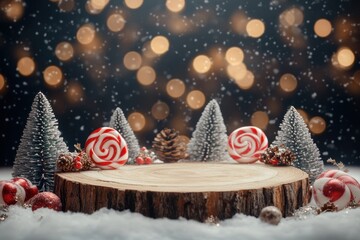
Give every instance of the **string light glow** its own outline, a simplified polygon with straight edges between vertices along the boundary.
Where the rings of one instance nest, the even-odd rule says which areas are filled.
[[[81,84],[77,82],[70,82],[67,87],[66,95],[68,102],[72,104],[76,104],[82,102],[84,97],[84,92],[83,88]]]
[[[2,10],[3,10],[7,18],[15,22],[19,20],[23,15],[24,11],[24,7],[22,1],[12,1],[5,5],[4,6]]]
[[[226,69],[227,71],[228,76],[236,81],[240,81],[241,80],[246,76],[247,72],[247,68],[245,64],[243,63],[241,63],[237,65],[228,65]]]
[[[245,75],[244,77],[239,79],[235,79],[235,83],[239,86],[238,87],[244,90],[250,89],[253,85],[255,81],[255,79],[254,75],[251,71],[247,70]]]
[[[17,72],[18,70],[20,74],[24,76],[28,76],[32,74],[34,72],[35,68],[35,63],[33,59],[29,57],[24,57],[20,59],[17,64]]]
[[[143,3],[143,0],[125,0],[124,2],[127,7],[131,9],[136,9],[141,7]]]
[[[257,111],[253,113],[251,117],[251,125],[258,127],[263,130],[266,130],[267,127],[269,122],[269,118],[267,113],[263,111]]]
[[[5,89],[6,83],[4,76],[1,74],[0,75],[0,92],[1,92]]]
[[[225,58],[227,62],[231,65],[238,65],[242,63],[244,58],[244,54],[242,50],[243,49],[241,49],[237,47],[231,47],[226,51]]]
[[[346,68],[352,66],[355,60],[355,56],[352,50],[346,47],[339,49],[336,55],[337,57],[337,61],[341,67]]]
[[[169,114],[170,110],[169,106],[164,102],[158,101],[152,107],[151,112],[153,117],[158,120],[162,120],[166,118]]]

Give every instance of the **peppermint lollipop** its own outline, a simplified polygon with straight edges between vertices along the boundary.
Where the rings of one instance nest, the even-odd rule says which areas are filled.
[[[332,203],[340,210],[348,206],[352,201],[357,205],[360,201],[360,184],[352,177],[348,174],[342,171],[338,170],[328,170],[320,175],[314,183],[313,186],[313,194],[316,204],[320,207],[327,203]]]
[[[91,133],[86,142],[85,145],[86,152],[95,165],[96,166],[102,169],[116,169],[126,163],[128,159],[128,152],[127,145],[125,141],[119,132],[112,128],[107,127],[103,127],[97,129]]]
[[[264,132],[260,129],[256,127],[252,126],[245,126],[247,127],[242,127],[235,130],[231,133],[228,139],[228,151],[231,157],[236,161],[240,163],[252,163],[257,161],[260,157],[263,152],[267,149],[268,145],[268,140]]]

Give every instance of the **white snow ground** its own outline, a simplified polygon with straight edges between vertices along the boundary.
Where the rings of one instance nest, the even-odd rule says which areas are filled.
[[[167,239],[182,239],[186,240],[195,239],[259,239],[263,240],[272,239],[302,239],[333,240],[346,239],[355,240],[360,239],[360,208],[320,214],[316,216],[312,215],[304,221],[292,218],[284,218],[278,226],[274,226],[263,223],[257,218],[240,214],[235,215],[232,219],[222,221],[217,225],[211,225],[189,220],[150,219],[139,214],[126,211],[121,212],[107,209],[102,209],[90,215],[79,213],[69,213],[57,212],[47,209],[40,209],[34,212],[29,209],[13,206],[9,211],[7,220],[0,223],[0,240],[23,239],[45,240],[56,239],[70,240],[75,239],[84,239],[88,240],[97,239],[154,239],[158,240]],[[0,179],[10,179],[10,169],[0,168]],[[352,168],[349,173],[360,181],[360,168]]]

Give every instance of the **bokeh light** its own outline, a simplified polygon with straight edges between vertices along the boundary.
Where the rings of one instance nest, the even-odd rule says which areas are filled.
[[[202,91],[196,90],[192,90],[194,91],[189,92],[187,96],[186,101],[188,105],[191,109],[199,109],[203,107],[205,103],[206,99],[204,94]]]
[[[90,0],[89,3],[93,9],[100,11],[104,9],[109,2],[109,0]]]
[[[297,86],[297,80],[295,76],[291,74],[287,73],[281,76],[279,84],[281,89],[286,92],[291,92],[295,90]]]
[[[75,0],[61,0],[59,1],[58,2],[58,7],[61,11],[66,12],[70,12],[74,10],[75,6]]]
[[[281,13],[279,17],[281,25],[285,26],[283,27],[288,27],[292,26],[296,27],[302,24],[304,19],[304,15],[302,10],[296,7],[291,7],[293,8],[288,9]]]
[[[20,74],[24,76],[28,76],[32,74],[34,72],[35,68],[35,63],[33,59],[29,57],[24,57],[20,59],[17,64],[17,72],[18,70]]]
[[[43,76],[46,83],[47,84],[52,87],[56,87],[59,86],[62,81],[63,77],[63,75],[61,70],[59,67],[52,65],[46,68],[43,73]]]
[[[231,47],[226,51],[225,58],[227,62],[231,65],[238,65],[242,63],[244,59],[244,54],[241,48],[237,47]]]
[[[316,117],[312,117],[309,122],[309,127],[310,131],[314,134],[320,134],[324,132],[326,128],[326,124],[325,120],[322,117],[318,116],[314,116]]]
[[[150,43],[150,46],[153,52],[159,55],[166,53],[169,49],[169,41],[166,37],[162,36],[157,36],[153,38]]]
[[[90,44],[94,39],[95,37],[95,31],[93,26],[88,24],[85,25],[80,27],[77,32],[76,37],[79,42],[80,43],[84,45]]]
[[[336,55],[337,61],[340,66],[344,68],[348,68],[348,67],[352,66],[355,60],[355,56],[352,50],[346,47],[344,47],[339,49]]]
[[[159,101],[152,106],[151,111],[153,117],[158,120],[162,120],[166,118],[167,118],[168,114],[169,116],[170,109],[169,107],[165,102]]]
[[[74,54],[74,50],[71,44],[72,43],[66,42],[61,42],[56,46],[55,53],[58,59],[62,61],[66,61],[70,60],[73,56]]]
[[[3,92],[4,88],[5,90],[6,84],[5,78],[1,73],[0,75],[0,93]]]
[[[205,55],[200,55],[196,57],[195,57],[192,64],[195,71],[201,74],[205,73],[209,71],[212,65],[212,60],[211,62],[210,58]]]
[[[69,83],[67,87],[66,92],[67,101],[72,104],[77,104],[83,101],[84,95],[84,91],[82,86],[80,83],[73,81]]]
[[[118,32],[120,31],[124,28],[125,24],[125,20],[121,14],[117,14],[111,14],[107,19],[107,27],[108,27],[110,31],[114,32]]]
[[[249,36],[254,38],[258,38],[262,36],[264,34],[265,30],[265,26],[263,22],[261,20],[257,19],[253,19],[249,21],[246,26],[246,31]]]
[[[125,5],[129,8],[132,9],[136,9],[141,7],[143,3],[143,0],[124,0]]]
[[[302,109],[296,109],[297,111],[302,117],[305,123],[308,124],[309,122],[309,117],[307,113]]]
[[[148,66],[142,66],[137,72],[136,76],[139,83],[146,86],[151,85],[156,79],[156,73],[154,69],[152,67]]]
[[[254,75],[251,71],[247,70],[245,75],[244,77],[239,79],[235,79],[235,83],[239,86],[238,87],[244,90],[250,89],[253,85],[255,81],[255,79]]]
[[[329,36],[332,30],[332,26],[330,21],[326,19],[320,19],[316,21],[314,25],[314,31],[316,34],[318,36],[323,38]]]
[[[23,15],[24,11],[24,7],[22,1],[20,0],[16,1],[12,1],[2,7],[2,11],[4,11],[5,15],[8,19],[13,21],[15,22],[19,20]]]
[[[169,11],[177,13],[178,12],[182,11],[184,9],[185,5],[185,0],[166,0],[166,6]]]
[[[143,114],[139,112],[133,112],[128,116],[128,120],[129,124],[131,127],[133,131],[137,132],[143,130],[145,126],[146,122],[146,120]]]
[[[267,113],[263,111],[257,111],[253,113],[250,120],[251,121],[251,125],[258,127],[263,130],[266,130],[267,127],[269,122],[269,118]]]
[[[142,58],[140,54],[134,51],[133,51],[126,53],[123,59],[123,63],[125,67],[129,70],[135,70],[139,69],[142,63]]]
[[[247,72],[247,68],[245,64],[243,63],[241,63],[237,65],[228,65],[226,69],[227,71],[228,76],[236,81],[240,81],[241,80],[246,76]]]
[[[172,79],[167,83],[166,88],[166,90],[167,94],[173,98],[177,98],[181,97],[184,93],[186,88],[184,83],[182,80],[178,79]]]

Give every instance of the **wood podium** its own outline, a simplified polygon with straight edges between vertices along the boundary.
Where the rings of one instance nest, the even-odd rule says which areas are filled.
[[[275,167],[259,163],[254,164],[220,163],[177,163],[142,165],[126,165],[116,170],[96,170],[68,173],[57,173],[55,177],[55,192],[61,199],[64,211],[91,213],[103,207],[119,210],[128,210],[139,213],[152,218],[165,218],[176,219],[180,217],[197,220],[202,222],[211,217],[222,219],[230,218],[237,213],[241,213],[258,217],[263,207],[273,205],[279,208],[284,216],[289,216],[298,208],[308,204],[309,200],[309,187],[308,176],[305,172],[293,167]]]

